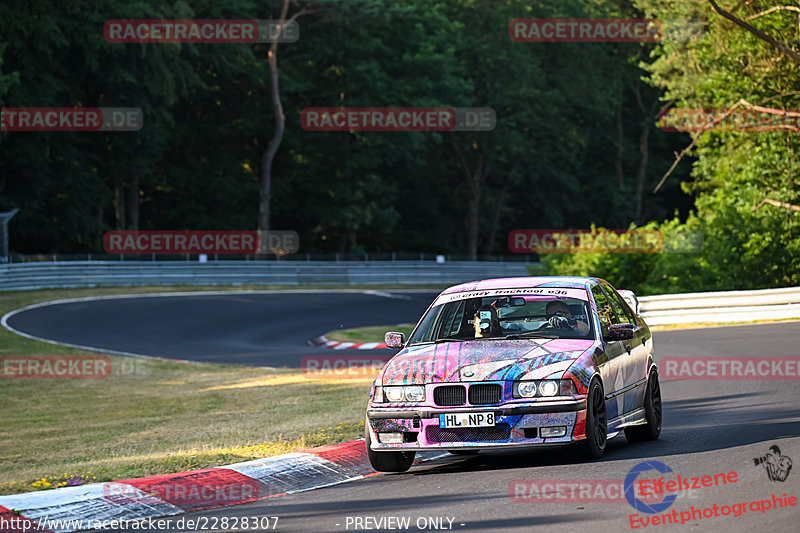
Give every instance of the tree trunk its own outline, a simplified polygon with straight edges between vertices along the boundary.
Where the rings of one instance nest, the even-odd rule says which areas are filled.
[[[140,180],[139,176],[131,176],[127,189],[127,230],[139,230],[139,198]]]
[[[641,224],[642,220],[644,185],[646,177],[649,155],[649,145],[650,123],[642,124],[639,140],[639,146],[640,158],[636,181],[635,204],[635,221],[637,225]]]
[[[624,173],[622,159],[623,161],[623,150],[624,136],[622,120],[622,106],[621,101],[617,108],[616,115],[617,145],[615,161],[615,169],[617,177],[618,186],[622,188],[624,184]]]
[[[642,97],[639,80],[637,80],[634,89],[634,95],[642,116],[640,133],[639,138],[639,150],[640,156],[636,179],[634,222],[638,225],[643,222],[644,186],[649,158],[649,137],[650,133],[658,106],[660,95],[656,95],[649,108],[645,107]]]
[[[511,183],[511,179],[520,164],[520,159],[516,159],[513,164],[502,187],[495,209],[490,232],[488,242],[485,253],[487,255],[491,254],[495,246],[496,236],[499,223],[500,213],[504,204],[507,193]]]
[[[504,183],[495,207],[494,213],[487,245],[485,249],[485,254],[487,255],[491,254],[495,246],[496,235],[499,221],[500,212],[505,201],[505,198],[510,182],[507,178]]]
[[[468,195],[467,224],[468,228],[467,237],[468,260],[477,261],[477,254],[479,230],[480,203],[484,184],[489,171],[488,166],[488,157],[475,145],[473,149],[473,156],[474,164],[471,168],[464,153],[459,145],[455,136],[451,134],[451,143],[461,166],[464,179],[467,185]]]
[[[126,230],[126,191],[124,181],[118,177],[115,180],[115,197],[114,201],[116,229],[119,230]]]
[[[283,137],[285,125],[285,117],[279,91],[279,75],[277,63],[278,35],[275,35],[268,52],[268,60],[271,82],[271,89],[272,105],[274,116],[274,132],[262,157],[261,162],[260,190],[259,199],[259,214],[258,229],[266,233],[270,227],[270,211],[272,168],[275,158]],[[281,25],[286,21],[289,5],[289,0],[284,0],[279,21]],[[264,242],[259,253],[267,253]]]

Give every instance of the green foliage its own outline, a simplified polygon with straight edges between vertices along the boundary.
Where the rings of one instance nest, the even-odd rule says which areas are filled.
[[[708,3],[689,0],[437,0],[298,0],[291,3],[290,16],[305,7],[314,11],[299,18],[301,40],[278,46],[278,66],[287,129],[273,169],[272,227],[299,231],[302,252],[386,252],[465,253],[470,189],[453,144],[461,148],[471,166],[484,157],[490,169],[478,195],[478,248],[480,253],[507,253],[506,234],[515,228],[653,227],[673,236],[703,234],[702,253],[576,255],[545,258],[548,270],[597,275],[644,293],[798,284],[798,218],[794,211],[761,202],[765,199],[800,206],[797,133],[704,133],[657,194],[650,192],[691,136],[658,130],[652,110],[669,100],[679,107],[729,107],[741,101],[784,109],[800,108],[800,70],[773,47],[713,13]],[[21,208],[11,227],[12,248],[21,253],[71,253],[100,251],[102,234],[108,229],[251,229],[256,226],[261,158],[273,133],[273,116],[266,44],[110,44],[103,39],[102,26],[107,19],[276,18],[282,1],[229,0],[178,2],[101,0],[90,7],[76,0],[10,1],[0,4],[0,104],[7,107],[47,106],[140,107],[146,126],[137,133],[0,133],[0,209]],[[446,133],[314,132],[301,129],[299,117],[305,107],[493,107],[498,119],[494,131]],[[655,17],[678,29],[700,24],[702,38],[660,43],[522,43],[509,40],[508,25],[516,17]],[[778,10],[749,20],[758,28],[795,47],[796,15]],[[726,8],[746,19],[771,7],[771,2],[758,1]]]

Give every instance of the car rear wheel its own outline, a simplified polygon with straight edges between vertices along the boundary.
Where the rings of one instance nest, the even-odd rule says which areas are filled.
[[[624,431],[626,437],[629,442],[638,442],[656,440],[659,438],[662,424],[662,405],[658,375],[654,369],[649,376],[645,397],[644,404],[646,424],[627,427]]]
[[[413,463],[415,456],[415,452],[403,452],[383,451],[379,452],[371,450],[371,440],[369,428],[369,421],[365,422],[365,440],[367,455],[372,468],[381,472],[404,472],[408,470]]]
[[[597,459],[603,456],[605,451],[607,440],[607,419],[605,398],[603,389],[598,380],[593,380],[589,387],[589,392],[587,396],[586,431],[586,438],[582,445],[583,448],[582,452],[584,456],[590,459]]]

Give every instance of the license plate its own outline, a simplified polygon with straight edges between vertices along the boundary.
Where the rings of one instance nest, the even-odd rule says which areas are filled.
[[[495,416],[493,412],[484,412],[480,413],[465,413],[439,414],[439,426],[445,428],[456,428],[487,427],[491,427],[495,425]]]

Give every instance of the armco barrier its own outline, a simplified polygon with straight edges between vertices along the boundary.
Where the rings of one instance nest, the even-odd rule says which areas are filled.
[[[0,290],[28,290],[45,288],[92,287],[96,286],[249,285],[299,286],[310,285],[450,285],[479,279],[527,276],[526,263],[450,261],[442,264],[431,261],[334,262],[324,261],[229,261],[203,263],[171,261],[151,262],[83,261],[0,265]],[[800,287],[776,289],[680,294],[639,297],[640,313],[650,325],[739,322],[743,321],[800,318]]]
[[[703,323],[713,323],[800,318],[800,287],[775,289],[694,293],[639,297],[639,311],[649,325],[661,325]]]
[[[29,290],[33,289],[106,286],[237,285],[275,285],[279,286],[387,284],[398,285],[450,285],[479,279],[505,277],[528,276],[525,262],[480,262],[452,261],[441,264],[431,261],[339,262],[311,261],[229,261],[214,262],[114,262],[81,261],[48,263],[25,263],[0,265],[0,290]]]

